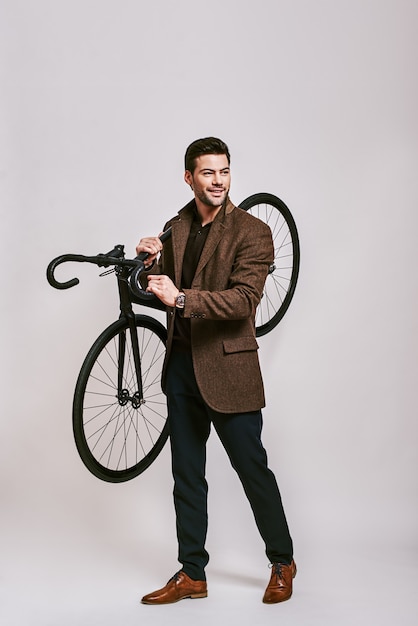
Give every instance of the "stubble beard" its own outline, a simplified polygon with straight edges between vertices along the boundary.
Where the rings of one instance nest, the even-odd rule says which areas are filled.
[[[211,207],[218,207],[224,204],[228,194],[229,189],[225,189],[222,194],[218,197],[213,197],[208,194],[203,190],[195,191],[197,198],[204,204]]]

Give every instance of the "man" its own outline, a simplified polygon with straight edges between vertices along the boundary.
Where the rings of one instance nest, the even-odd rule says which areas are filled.
[[[230,180],[230,155],[227,145],[217,138],[210,137],[193,142],[186,151],[184,179],[194,192],[194,199],[165,225],[172,227],[172,236],[163,248],[157,237],[141,238],[136,251],[149,253],[148,291],[153,293],[167,306],[168,322],[167,352],[163,372],[163,387],[167,396],[177,532],[181,570],[170,579],[165,587],[143,597],[144,604],[166,604],[186,598],[200,598],[208,596],[205,569],[209,559],[205,546],[207,527],[207,485],[205,477],[206,445],[212,423],[237,473],[254,514],[257,526],[266,546],[266,553],[272,565],[271,577],[263,598],[264,603],[276,603],[289,599],[292,593],[292,580],[296,573],[292,543],[275,477],[268,467],[266,455],[260,439],[262,426],[261,409],[264,405],[264,394],[255,338],[255,313],[274,254],[271,231],[265,223],[233,205],[229,198]],[[153,263],[161,251],[161,255],[156,268]]]

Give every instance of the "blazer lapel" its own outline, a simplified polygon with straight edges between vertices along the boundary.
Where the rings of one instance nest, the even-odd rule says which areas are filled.
[[[172,222],[172,242],[174,258],[174,272],[176,285],[181,285],[182,268],[186,245],[189,235],[194,214],[194,199],[179,212],[179,217],[176,221]],[[195,277],[201,272],[212,256],[219,242],[226,230],[225,219],[227,215],[233,211],[235,207],[228,197],[225,209],[222,214],[218,214],[213,222],[207,237],[195,274]]]
[[[188,210],[190,205],[186,205],[179,213],[179,218],[171,224],[172,226],[172,244],[174,260],[174,266],[175,284],[180,286],[181,282],[183,260],[186,246],[190,231],[191,226],[193,219],[193,214],[191,210]]]

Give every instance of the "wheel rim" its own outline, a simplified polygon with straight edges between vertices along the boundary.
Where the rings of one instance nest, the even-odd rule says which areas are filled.
[[[257,336],[264,335],[277,325],[285,313],[293,296],[298,275],[300,255],[298,234],[294,220],[287,206],[278,197],[265,193],[260,193],[252,196],[243,201],[239,206],[249,213],[265,222],[271,228],[274,247],[274,262],[269,271],[261,300],[256,312],[256,328]]]
[[[141,360],[143,387],[142,399],[138,397],[136,377],[129,329],[120,330],[126,335],[126,342],[123,372],[122,392],[118,395],[118,359],[119,333],[114,334],[94,358],[79,400],[82,417],[81,432],[78,439],[83,449],[79,450],[84,461],[92,472],[105,480],[116,481],[127,480],[146,468],[158,453],[166,439],[166,427],[167,411],[166,400],[161,388],[161,374],[165,351],[165,340],[148,327],[138,326],[137,331]]]

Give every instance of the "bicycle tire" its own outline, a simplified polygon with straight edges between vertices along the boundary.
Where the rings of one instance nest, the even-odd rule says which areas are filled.
[[[243,201],[239,206],[246,211],[263,221],[271,227],[274,245],[274,262],[267,277],[261,301],[256,312],[256,335],[260,337],[268,333],[280,322],[287,310],[293,297],[299,273],[300,261],[300,248],[298,232],[292,215],[289,209],[281,199],[271,193],[256,193]]]
[[[120,333],[126,333],[125,358],[123,373],[123,382],[127,395],[133,398],[137,386],[128,323],[125,318],[116,321],[103,331],[93,344],[82,365],[75,388],[73,407],[73,429],[76,446],[83,463],[92,474],[104,481],[116,483],[131,480],[149,467],[161,451],[168,437],[167,410],[166,400],[161,388],[162,365],[165,353],[166,330],[162,324],[149,316],[135,315],[143,378],[143,403],[136,406],[130,400],[123,404],[118,400],[118,349]]]

